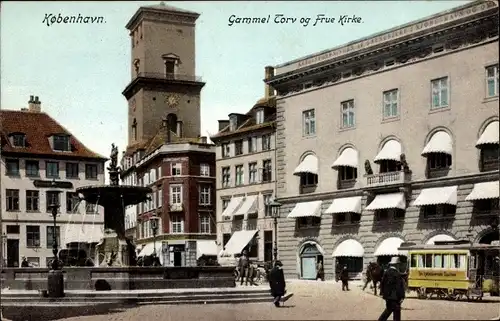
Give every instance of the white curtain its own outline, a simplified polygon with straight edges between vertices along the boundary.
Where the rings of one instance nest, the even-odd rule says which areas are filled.
[[[440,268],[444,267],[442,265],[442,255],[437,255],[439,254],[435,255],[434,256],[434,262],[433,267],[436,268]]]
[[[457,254],[453,254],[451,255],[450,256],[450,267],[453,268],[458,268],[457,264],[458,259],[458,255]]]
[[[461,254],[460,257],[460,263],[459,267],[460,269],[464,269],[465,270],[467,266],[467,255],[463,254]]]
[[[425,267],[424,260],[424,256],[420,254],[418,256],[418,267]]]

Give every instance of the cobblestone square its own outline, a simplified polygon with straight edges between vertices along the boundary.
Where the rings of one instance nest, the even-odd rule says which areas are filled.
[[[384,308],[384,301],[379,297],[375,297],[368,289],[363,292],[359,283],[352,283],[350,292],[342,292],[340,284],[332,282],[296,281],[288,283],[288,290],[295,294],[282,308],[275,308],[271,303],[271,296],[269,303],[241,304],[185,305],[145,305],[122,309],[102,311],[97,314],[87,312],[85,307],[81,307],[83,316],[73,317],[63,319],[69,321],[115,321],[172,320],[216,320],[220,321],[239,320],[376,320]],[[490,320],[500,314],[500,298],[491,297],[485,297],[483,302],[450,301],[438,300],[418,300],[411,293],[403,303],[402,320]]]

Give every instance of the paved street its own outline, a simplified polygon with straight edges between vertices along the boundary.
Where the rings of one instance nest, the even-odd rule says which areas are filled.
[[[264,303],[232,305],[203,305],[199,306],[187,305],[178,306],[168,305],[147,305],[125,309],[114,309],[110,307],[103,309],[95,308],[82,313],[87,316],[74,317],[63,319],[69,321],[115,321],[175,320],[275,320],[375,320],[381,312],[385,303],[379,298],[367,292],[362,292],[358,285],[351,285],[352,290],[348,292],[342,292],[339,284],[328,282],[317,282],[297,281],[289,283],[288,289],[296,294],[286,303],[284,308],[276,308],[269,304]],[[404,320],[489,320],[500,314],[500,299],[486,297],[482,303],[470,302],[457,302],[433,300],[418,300],[410,297],[404,302],[402,316]]]

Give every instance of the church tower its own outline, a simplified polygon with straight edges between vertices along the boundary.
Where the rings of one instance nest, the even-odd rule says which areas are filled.
[[[130,31],[131,43],[131,81],[122,93],[128,101],[128,146],[151,139],[165,122],[173,136],[195,138],[200,136],[200,94],[204,84],[195,74],[195,23],[200,14],[162,4],[140,7],[125,27]]]

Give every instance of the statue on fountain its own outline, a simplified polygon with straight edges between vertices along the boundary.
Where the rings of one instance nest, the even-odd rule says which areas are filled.
[[[110,159],[110,163],[111,162],[108,168],[110,180],[110,185],[114,186],[118,186],[119,184],[119,180],[121,172],[121,168],[118,165],[118,150],[117,146],[113,143],[112,144]]]

